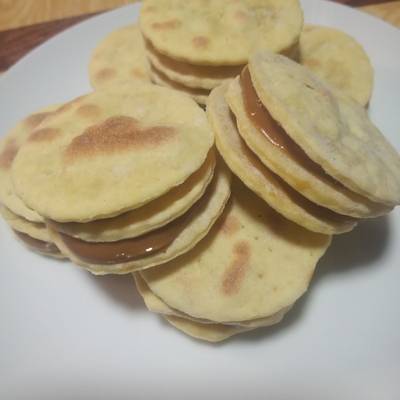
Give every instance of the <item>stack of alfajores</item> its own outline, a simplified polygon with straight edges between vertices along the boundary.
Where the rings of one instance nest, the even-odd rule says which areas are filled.
[[[221,219],[212,229],[209,235],[191,251],[159,268],[142,271],[135,275],[137,286],[150,310],[162,314],[174,326],[192,336],[211,341],[219,341],[240,332],[278,322],[294,303],[307,289],[317,262],[329,245],[332,235],[350,231],[361,218],[370,218],[385,214],[400,202],[400,157],[369,119],[364,108],[350,98],[323,82],[307,69],[283,56],[264,51],[253,55],[238,78],[213,90],[207,103],[207,113],[216,137],[217,148],[232,171],[239,179],[235,178],[232,190],[231,203],[227,206]]]
[[[146,0],[141,8],[140,27],[132,25],[111,33],[95,49],[89,67],[90,82],[96,91],[60,106],[55,106],[26,118],[0,143],[0,200],[4,218],[28,245],[44,255],[65,256],[95,274],[120,274],[134,272],[136,285],[148,308],[191,336],[210,341],[220,341],[235,334],[279,322],[308,287],[317,264],[331,242],[331,236],[351,231],[359,220],[384,215],[400,202],[400,157],[369,119],[363,106],[368,104],[372,89],[373,71],[365,51],[350,37],[334,29],[312,26],[302,29],[302,13],[297,0],[194,0]],[[193,100],[207,105],[208,122],[205,113]],[[215,155],[214,138],[223,160]],[[289,55],[307,68],[278,53]],[[150,79],[164,87],[150,85]]]
[[[0,142],[0,213],[13,230],[19,239],[32,250],[41,254],[57,258],[62,258],[63,256],[53,242],[46,227],[44,218],[31,208],[30,208],[16,195],[12,181],[11,171],[14,160],[20,148],[27,141],[35,140],[31,134],[39,124],[45,120],[59,106],[52,106],[30,115],[17,124]]]
[[[188,94],[201,104],[205,103],[210,90],[236,76],[247,62],[250,54],[256,50],[265,49],[280,53],[289,54],[296,48],[303,24],[303,14],[298,0],[280,0],[210,1],[206,3],[202,0],[187,1],[183,0],[146,0],[143,4],[140,15],[140,28],[144,37],[146,50],[151,66],[151,77],[155,83],[174,88]]]
[[[163,263],[187,251],[206,235],[211,226],[221,213],[230,194],[230,172],[220,163],[216,163],[213,145],[214,139],[203,110],[190,98],[158,86],[137,83],[136,85],[114,85],[71,101],[48,116],[30,135],[30,139],[21,148],[13,161],[12,176],[16,194],[46,221],[52,239],[68,258],[96,274],[121,274]]]

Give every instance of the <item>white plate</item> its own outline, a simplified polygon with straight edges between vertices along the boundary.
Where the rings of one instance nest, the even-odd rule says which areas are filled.
[[[394,211],[389,217],[362,223],[354,232],[337,238],[320,264],[310,291],[294,308],[280,325],[240,336],[221,345],[209,345],[188,338],[146,311],[135,290],[130,276],[96,278],[67,262],[52,261],[32,254],[16,241],[6,225],[0,221],[0,399],[155,399],[241,399],[245,398],[292,399],[400,399],[400,292],[399,211]],[[86,73],[90,51],[105,34],[137,19],[138,6],[130,6],[91,19],[55,37],[31,53],[0,78],[0,131],[4,132],[23,116],[47,104],[65,101],[90,89]],[[370,112],[373,119],[399,150],[400,102],[400,31],[372,17],[333,3],[310,0],[303,2],[306,21],[335,26],[355,36],[365,47],[372,60],[376,73],[375,87]]]

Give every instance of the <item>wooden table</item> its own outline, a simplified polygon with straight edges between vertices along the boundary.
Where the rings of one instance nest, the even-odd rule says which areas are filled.
[[[85,14],[37,24],[29,26],[12,29],[0,32],[0,73],[6,70],[33,48],[51,37],[57,33],[100,12],[95,13]],[[364,11],[379,17],[400,28],[400,1],[384,2],[377,0],[338,0],[338,2],[357,7]],[[58,17],[62,11],[56,9],[52,14]],[[64,2],[54,1],[54,6],[60,5]],[[77,2],[84,5],[87,2]],[[99,4],[104,4],[104,2],[99,2]],[[87,10],[87,6],[83,10]],[[78,15],[80,10],[77,10]]]

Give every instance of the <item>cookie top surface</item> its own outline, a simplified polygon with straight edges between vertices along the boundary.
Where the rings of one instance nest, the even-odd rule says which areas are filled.
[[[199,65],[234,65],[246,63],[251,53],[258,49],[267,49],[277,52],[283,51],[291,46],[298,40],[303,24],[303,15],[298,0],[194,0],[190,1],[180,0],[147,0],[143,3],[140,15],[140,25],[142,32],[158,51],[173,58]]]
[[[180,222],[183,229],[179,229],[176,236],[172,236],[173,241],[159,251],[152,252],[128,259],[124,261],[122,258],[129,253],[132,254],[130,249],[125,247],[127,241],[122,241],[124,247],[119,247],[117,255],[120,262],[113,257],[113,261],[111,264],[87,259],[87,252],[84,260],[81,254],[76,253],[77,247],[71,248],[70,243],[66,243],[62,235],[51,227],[49,230],[52,238],[62,252],[68,256],[73,262],[84,267],[95,274],[123,274],[156,266],[167,262],[190,250],[205,236],[222,213],[230,195],[230,187],[231,175],[228,169],[222,162],[218,162],[215,171],[212,181],[208,186],[206,191],[202,197],[183,215]],[[146,240],[150,246],[145,248],[151,247],[151,240],[157,240],[158,231],[148,233]],[[86,243],[91,246],[91,251],[96,256],[98,243]],[[100,243],[101,247],[105,243]],[[162,231],[165,227],[160,228]]]
[[[153,85],[138,83],[111,86],[71,101],[46,120],[39,129],[35,130],[14,159],[12,170],[14,186],[18,195],[31,207],[47,218],[61,222],[75,221],[82,222],[114,216],[139,207],[160,196],[183,182],[203,164],[214,141],[204,112],[193,100],[174,91]]]
[[[34,210],[28,207],[15,193],[11,177],[11,170],[13,162],[20,148],[29,137],[32,131],[36,128],[54,111],[60,106],[58,105],[52,105],[28,116],[18,123],[7,133],[5,137],[0,140],[0,202],[15,214],[24,218],[32,222],[43,222],[43,218]]]
[[[56,223],[56,229],[62,233],[89,242],[110,242],[137,237],[161,227],[176,219],[187,211],[195,202],[199,200],[206,190],[208,185],[212,179],[214,173],[215,161],[215,153],[212,149],[204,164],[180,185],[172,189],[162,196],[150,202],[143,206],[133,210],[111,218],[96,220],[91,222],[83,223],[69,222],[71,223]]]
[[[121,28],[112,32],[103,39],[97,46],[92,53],[89,65],[89,76],[92,87],[96,89],[121,81],[129,81],[136,80],[150,82],[150,66],[146,56],[142,36],[136,24]]]
[[[249,70],[253,84],[258,96],[271,116],[302,149],[310,159],[321,166],[325,172],[351,190],[376,202],[392,206],[400,203],[400,158],[398,152],[390,144],[379,130],[370,120],[364,108],[343,93],[322,81],[308,69],[284,57],[264,50],[252,56],[249,62]]]
[[[300,37],[299,48],[299,62],[310,69],[316,74],[351,97],[360,104],[364,106],[368,103],[371,96],[373,84],[373,69],[367,54],[360,44],[353,38],[347,34],[336,29],[320,26],[307,25],[304,29]]]
[[[330,236],[313,233],[283,218],[237,180],[233,181],[231,202],[227,206],[222,216],[209,233],[193,250],[163,266],[140,272],[142,276],[152,291],[170,306],[192,316],[218,322],[242,321],[270,316],[290,305],[300,297],[307,288],[317,262],[330,244]]]

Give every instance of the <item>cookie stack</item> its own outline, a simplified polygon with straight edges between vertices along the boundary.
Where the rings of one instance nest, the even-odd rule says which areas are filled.
[[[209,233],[194,249],[159,268],[153,268],[135,274],[136,284],[148,308],[164,317],[174,326],[191,336],[210,341],[219,341],[240,332],[277,323],[307,289],[318,261],[330,244],[331,235],[346,232],[354,228],[359,219],[379,216],[387,213],[400,202],[400,157],[369,119],[364,108],[338,90],[327,85],[307,69],[283,56],[265,50],[252,56],[240,77],[213,90],[207,104],[207,111],[219,151],[234,174],[231,199],[222,216]]]
[[[34,210],[30,208],[16,195],[12,182],[11,171],[15,157],[25,142],[33,140],[32,131],[54,111],[59,106],[51,106],[29,116],[15,126],[0,142],[0,213],[13,230],[18,238],[27,246],[34,251],[44,255],[58,258],[62,258],[62,255],[51,239],[45,224],[43,217]]]
[[[2,215],[28,247],[48,256],[66,257],[95,274],[132,274],[147,307],[190,336],[209,341],[220,341],[235,334],[278,323],[308,287],[317,264],[329,246],[332,235],[351,231],[361,219],[384,215],[400,202],[400,157],[369,119],[364,108],[371,96],[373,72],[365,51],[351,38],[336,30],[312,26],[302,31],[303,15],[297,0],[146,0],[141,8],[140,26],[132,25],[111,33],[94,50],[89,67],[90,82],[96,91],[59,106],[50,107],[25,119],[0,143],[0,198]],[[207,104],[207,114],[195,103]],[[281,54],[296,58],[303,66]],[[214,149],[214,135],[219,154]]]
[[[12,168],[13,181],[16,194],[46,221],[51,237],[63,253],[73,261],[96,274],[125,273],[163,263],[189,250],[204,236],[221,213],[230,193],[230,174],[221,163],[216,163],[213,147],[214,138],[204,113],[193,100],[169,89],[139,83],[135,85],[114,85],[79,98],[66,104],[41,123],[15,157]]]
[[[137,287],[150,311],[158,313],[177,328],[194,337],[209,341],[219,341],[241,332],[278,323],[293,304],[307,289],[317,262],[330,244],[330,236],[311,232],[282,217],[236,179],[233,183],[231,199],[223,214],[207,236],[191,251],[165,265],[161,268],[157,267],[135,274]]]
[[[140,14],[140,28],[144,37],[147,55],[151,64],[151,77],[155,83],[174,88],[188,94],[201,104],[205,104],[209,91],[239,74],[242,68],[246,64],[251,53],[260,49],[267,49],[280,53],[290,54],[298,42],[303,23],[302,11],[297,0],[284,0],[208,1],[206,7],[203,0],[186,1],[182,0],[147,0],[143,2]]]
[[[210,97],[207,111],[216,136],[217,147],[231,169],[247,186],[261,197],[272,207],[287,218],[312,231],[330,234],[342,233],[352,229],[359,219],[379,216],[389,212],[400,200],[400,161],[397,153],[370,121],[364,109],[348,97],[319,79],[308,70],[285,57],[265,51],[254,54],[240,76],[228,85],[216,89]]]

